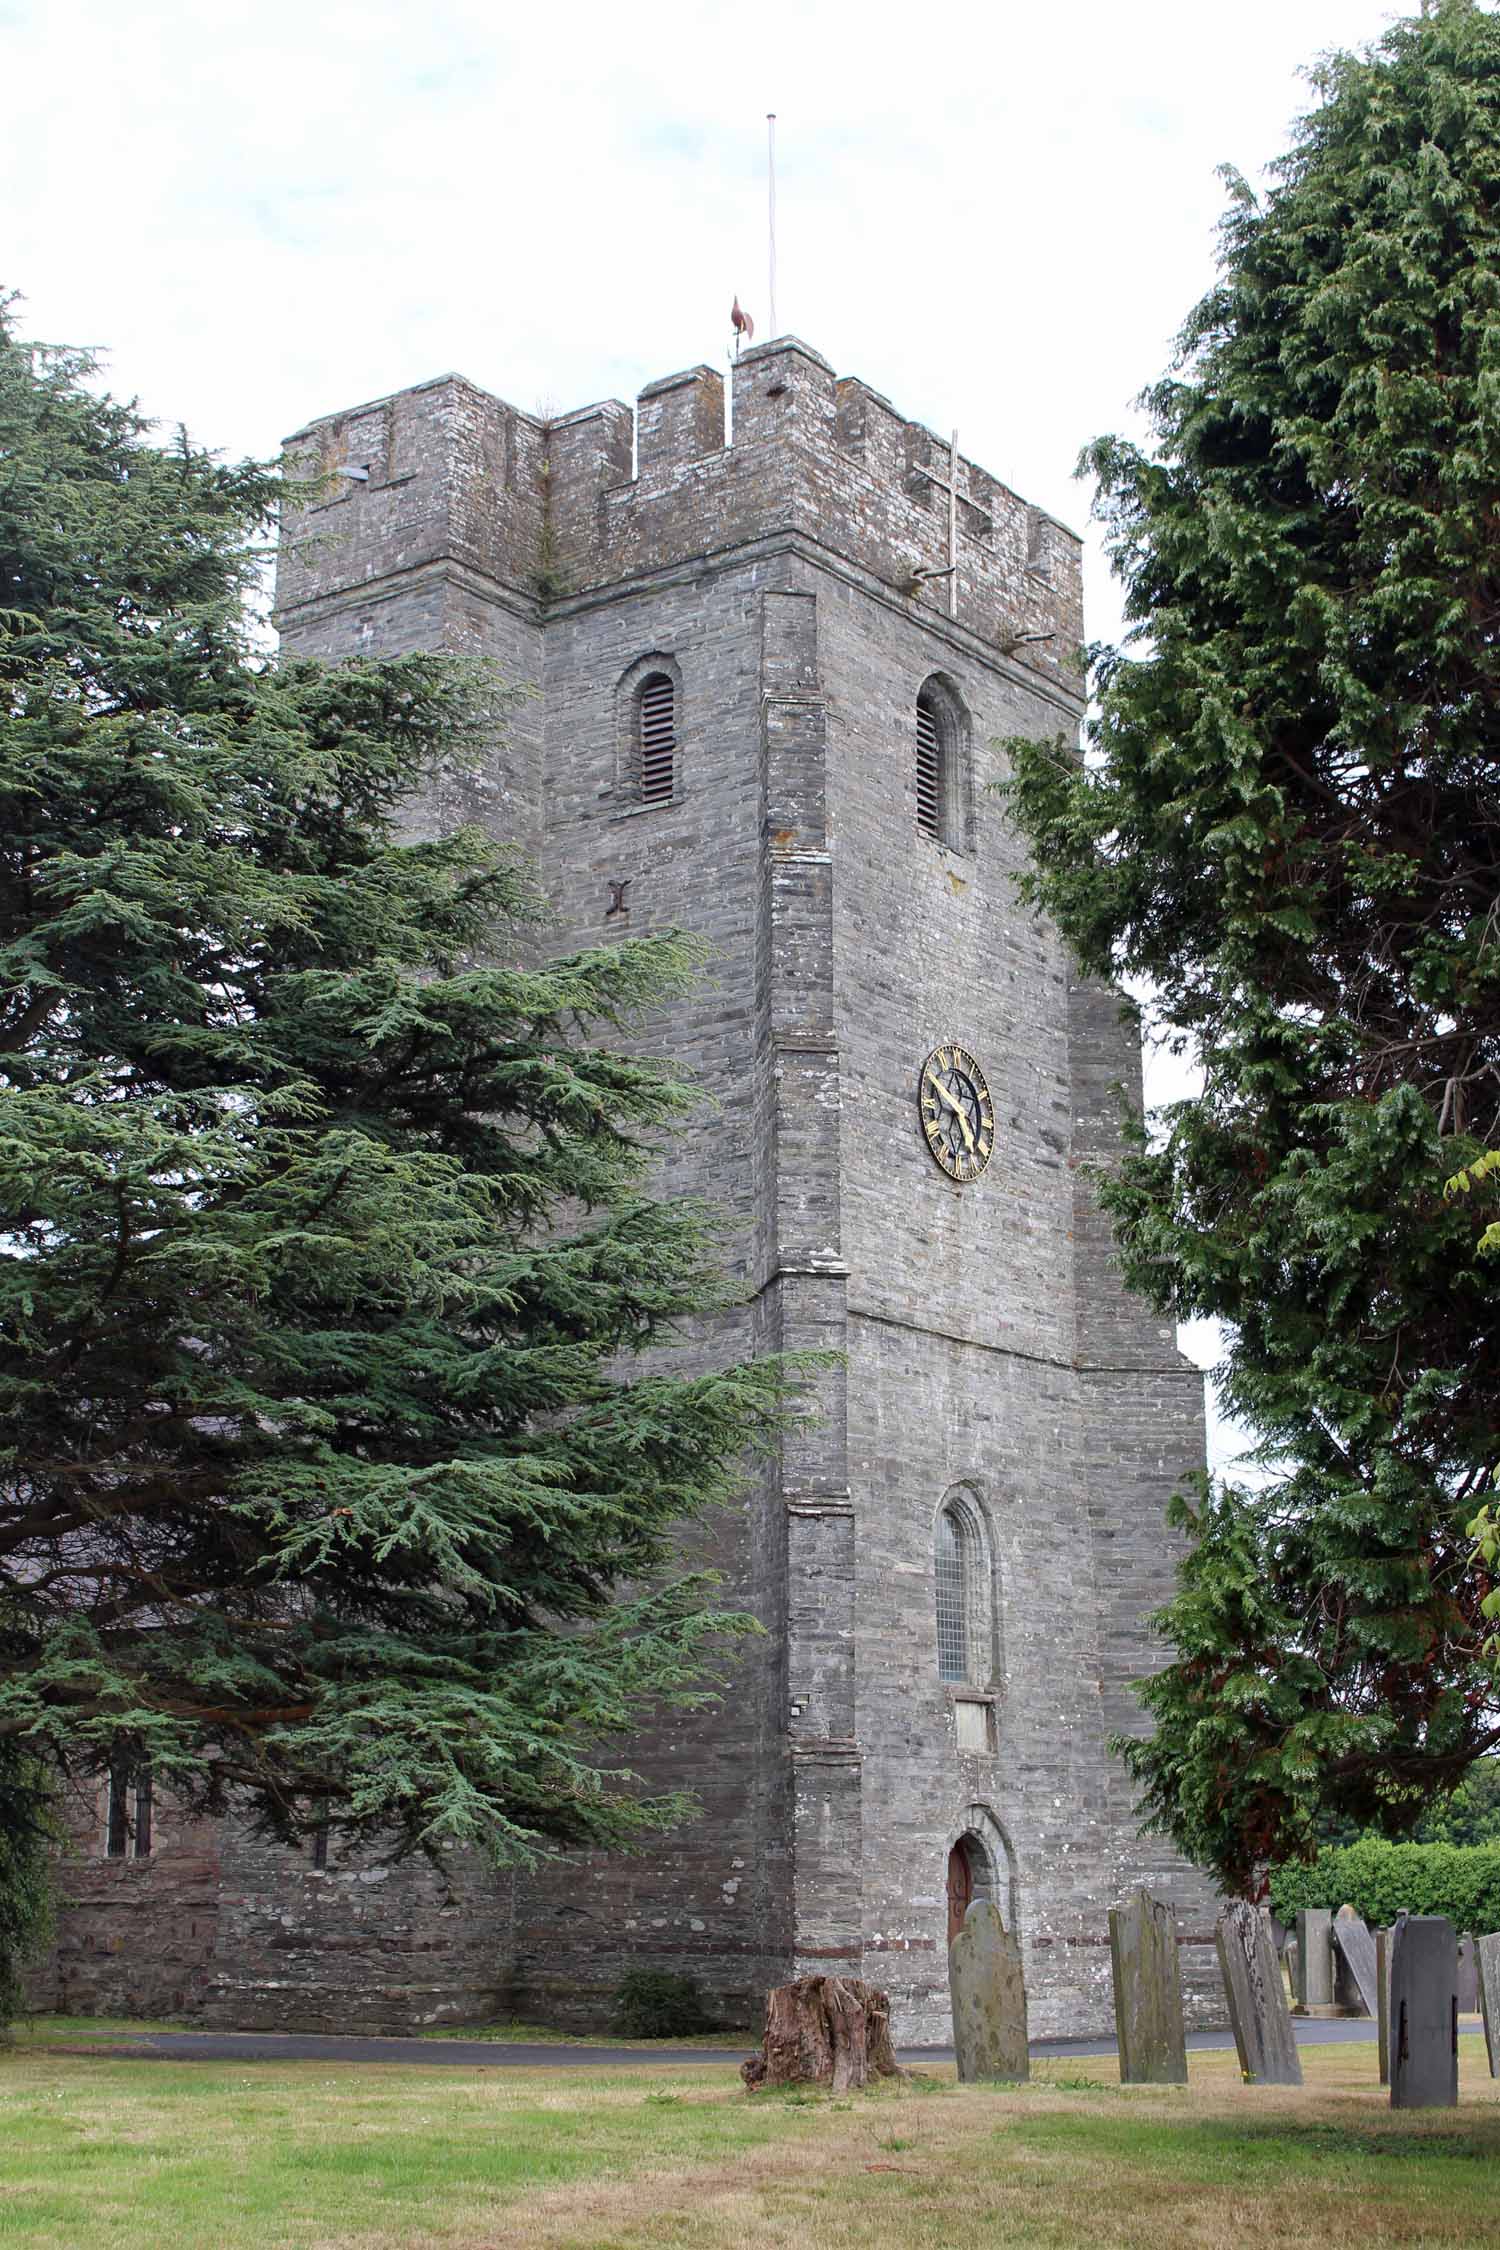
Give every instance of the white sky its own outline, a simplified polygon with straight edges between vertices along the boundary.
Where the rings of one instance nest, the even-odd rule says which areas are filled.
[[[1402,11],[1374,0],[1262,0],[1251,10],[1200,0],[968,0],[935,9],[813,0],[777,7],[571,0],[525,9],[488,0],[0,0],[0,284],[23,291],[22,332],[108,350],[111,387],[228,453],[265,453],[308,418],[455,368],[522,407],[567,410],[701,360],[723,364],[734,291],[766,335],[765,111],[778,111],[778,324],[944,433],[1026,496],[1082,529],[1089,499],[1071,473],[1082,442],[1128,422],[1130,400],[1165,367],[1171,337],[1210,279],[1224,161],[1257,178],[1311,97],[1297,74],[1321,52],[1374,39]],[[1093,635],[1116,630],[1114,590],[1091,539],[1087,583]]]

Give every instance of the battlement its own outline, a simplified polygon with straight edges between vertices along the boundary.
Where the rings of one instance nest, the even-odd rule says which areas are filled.
[[[634,408],[610,399],[544,421],[452,374],[310,424],[287,441],[294,471],[324,479],[317,498],[286,521],[278,579],[278,611],[290,626],[310,604],[440,562],[471,574],[538,613],[638,577],[781,534],[796,533],[864,572],[917,612],[948,616],[948,445],[858,378],[838,378],[829,363],[795,336],[745,350],[732,368],[732,414],[727,420],[724,376],[703,364],[649,383]],[[1077,690],[1076,656],[1082,637],[1079,539],[964,456],[958,466],[957,617],[961,627]]]

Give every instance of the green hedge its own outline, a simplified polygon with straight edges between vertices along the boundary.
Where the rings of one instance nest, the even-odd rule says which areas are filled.
[[[1363,1838],[1349,1846],[1325,1850],[1311,1864],[1286,1864],[1273,1871],[1270,1883],[1270,1905],[1283,1922],[1290,1923],[1298,1908],[1353,1905],[1371,1926],[1389,1925],[1399,1912],[1447,1916],[1460,1934],[1500,1932],[1500,1843],[1468,1847],[1439,1844],[1391,1843]]]

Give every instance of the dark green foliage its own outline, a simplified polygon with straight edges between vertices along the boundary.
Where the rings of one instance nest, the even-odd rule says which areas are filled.
[[[1366,1837],[1346,1847],[1324,1850],[1310,1863],[1289,1862],[1272,1871],[1269,1888],[1270,1903],[1276,1914],[1289,1923],[1299,1908],[1353,1906],[1371,1926],[1389,1926],[1400,1912],[1447,1916],[1459,1933],[1483,1934],[1500,1930],[1500,1843],[1463,1848],[1445,1844],[1396,1843]]]
[[[131,411],[90,395],[84,359],[29,349],[0,326],[0,1733],[56,1767],[96,1773],[113,1754],[150,1763],[159,1788],[212,1808],[237,1794],[288,1835],[319,1818],[405,1846],[473,1843],[504,1859],[554,1844],[623,1844],[682,1816],[679,1799],[649,1800],[619,1763],[619,1739],[662,1701],[686,1706],[707,1692],[734,1619],[677,1562],[675,1526],[736,1493],[745,1452],[779,1423],[783,1373],[770,1363],[687,1377],[658,1353],[722,1304],[716,1232],[704,1211],[647,1195],[654,1139],[695,1100],[662,1066],[632,1059],[617,1036],[691,981],[695,949],[672,934],[547,962],[524,873],[477,830],[402,844],[395,816],[436,760],[477,761],[505,703],[491,681],[434,656],[332,669],[258,658],[244,605],[278,480],[256,467],[224,468],[187,445],[158,452]]]
[[[44,1771],[38,1761],[13,1740],[0,1738],[0,2028],[8,2024],[20,2009],[25,1965],[40,1949],[52,1928],[49,1871],[54,1833]]]
[[[1483,1844],[1500,1845],[1500,1760],[1487,1759],[1476,1765],[1452,1796],[1431,1806],[1415,1832],[1417,1842],[1468,1847]]]
[[[1443,0],[1364,56],[1334,59],[1263,204],[1237,184],[1216,287],[1188,321],[1178,367],[1149,393],[1151,450],[1104,439],[1088,454],[1133,627],[1134,653],[1097,655],[1093,759],[1017,743],[1011,802],[1035,852],[1028,895],[1057,919],[1087,969],[1149,982],[1163,1022],[1202,1059],[1203,1093],[1168,1110],[1160,1146],[1138,1138],[1121,1177],[1104,1189],[1130,1283],[1166,1312],[1229,1323],[1226,1403],[1262,1435],[1270,1486],[1183,1502],[1193,1552],[1164,1624],[1177,1658],[1145,1692],[1156,1733],[1127,1752],[1151,1820],[1238,1890],[1261,1863],[1310,1849],[1329,1817],[1400,1834],[1500,1735],[1500,1712],[1466,1529],[1500,1464],[1500,1262],[1479,1252],[1487,1199],[1443,1199],[1443,1182],[1500,1134],[1500,21],[1470,0]]]
[[[617,1989],[610,2026],[619,2035],[635,2038],[666,2038],[687,2036],[712,2028],[705,2012],[699,1988],[694,1978],[663,1971],[638,1968],[626,1971]]]

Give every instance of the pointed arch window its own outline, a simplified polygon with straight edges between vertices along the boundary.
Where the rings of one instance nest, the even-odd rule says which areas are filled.
[[[920,829],[940,840],[944,835],[945,779],[939,719],[932,699],[925,689],[917,702],[916,720],[917,730],[916,774],[917,819]]]
[[[915,786],[917,828],[952,850],[968,849],[969,811],[967,732],[964,710],[955,690],[936,674],[920,688],[915,707]]]
[[[675,683],[667,673],[651,672],[640,684],[636,699],[636,732],[638,796],[643,805],[671,803],[676,791],[677,720]]]
[[[965,1491],[951,1493],[940,1507],[934,1526],[934,1582],[936,1637],[939,1679],[950,1684],[989,1687],[994,1669],[993,1622],[988,1541],[978,1507]]]
[[[133,1765],[118,1759],[109,1768],[105,1817],[104,1855],[108,1858],[146,1858],[151,1855],[153,1796],[150,1767]]]

